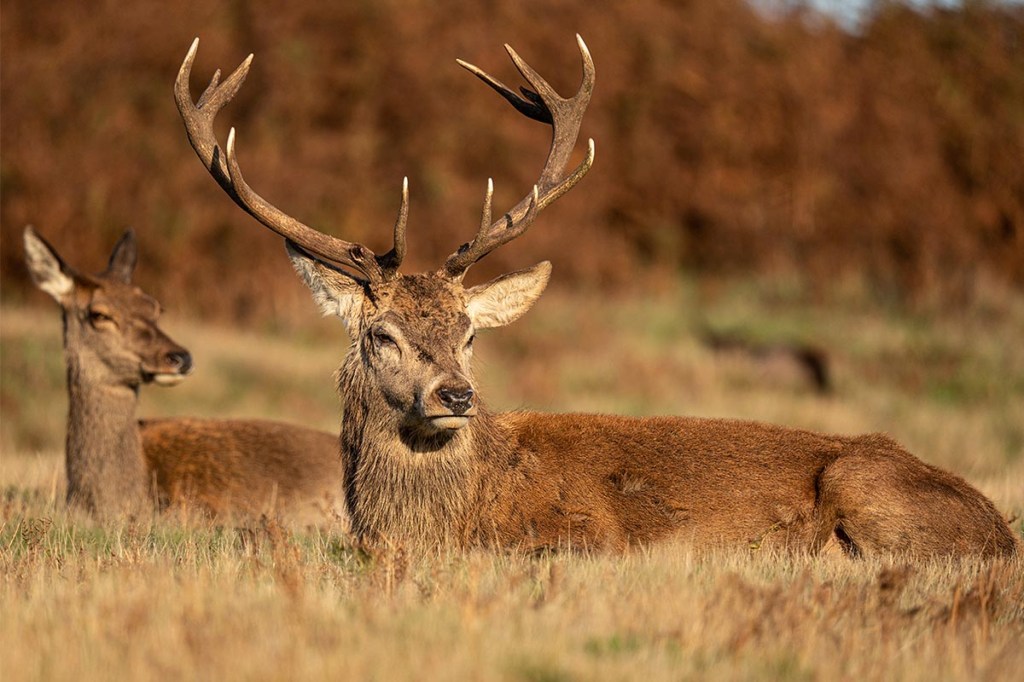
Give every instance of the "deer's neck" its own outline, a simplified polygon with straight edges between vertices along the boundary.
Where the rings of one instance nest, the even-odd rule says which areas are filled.
[[[354,530],[358,535],[426,547],[466,544],[485,524],[485,500],[490,480],[496,473],[483,454],[491,451],[498,439],[493,436],[493,417],[483,410],[469,425],[448,435],[432,439],[417,438],[404,433],[395,424],[392,412],[359,375],[342,369],[338,388],[343,398],[344,414],[341,436],[343,456],[347,464],[347,497]]]
[[[141,511],[147,491],[147,476],[139,429],[135,415],[137,403],[137,387],[98,382],[92,375],[90,359],[82,354],[68,351],[66,355],[69,408],[66,441],[66,465],[69,503],[86,508],[101,515]]]

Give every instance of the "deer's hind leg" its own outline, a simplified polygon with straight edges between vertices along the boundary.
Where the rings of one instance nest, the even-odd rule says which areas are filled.
[[[887,554],[905,554],[918,556],[969,555],[993,556],[1013,554],[1017,548],[1017,540],[1005,521],[989,500],[959,477],[926,464],[909,453],[888,437],[876,434],[854,439],[847,450],[823,471],[818,483],[818,523],[813,544],[814,551],[826,553],[837,548],[852,556]]]

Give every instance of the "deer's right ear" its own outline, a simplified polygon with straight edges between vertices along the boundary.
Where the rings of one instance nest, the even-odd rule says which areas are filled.
[[[355,332],[365,293],[363,283],[355,278],[314,258],[286,240],[286,250],[294,268],[311,291],[315,302],[324,316],[338,316],[351,334]]]
[[[37,287],[49,294],[59,303],[63,303],[65,297],[73,291],[75,284],[74,273],[64,262],[54,249],[30,226],[26,226],[24,233],[24,242],[26,262],[32,278]]]

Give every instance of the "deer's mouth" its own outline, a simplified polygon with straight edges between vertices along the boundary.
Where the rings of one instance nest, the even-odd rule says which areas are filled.
[[[439,431],[446,430],[457,430],[462,428],[468,424],[473,415],[467,414],[461,415],[447,414],[445,415],[431,416],[427,418],[428,423],[435,429]]]
[[[187,375],[180,372],[147,372],[143,371],[143,379],[144,383],[151,383],[165,387],[174,386],[182,382]]]

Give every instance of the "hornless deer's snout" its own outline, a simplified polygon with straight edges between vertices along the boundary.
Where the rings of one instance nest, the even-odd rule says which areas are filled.
[[[467,385],[461,385],[459,386],[443,386],[437,389],[436,394],[440,403],[447,409],[456,415],[461,415],[472,408],[472,399],[474,395],[473,389]]]
[[[183,375],[187,374],[191,371],[193,364],[192,357],[188,351],[180,350],[168,352],[165,356],[165,360],[168,366],[177,370],[178,373]]]

